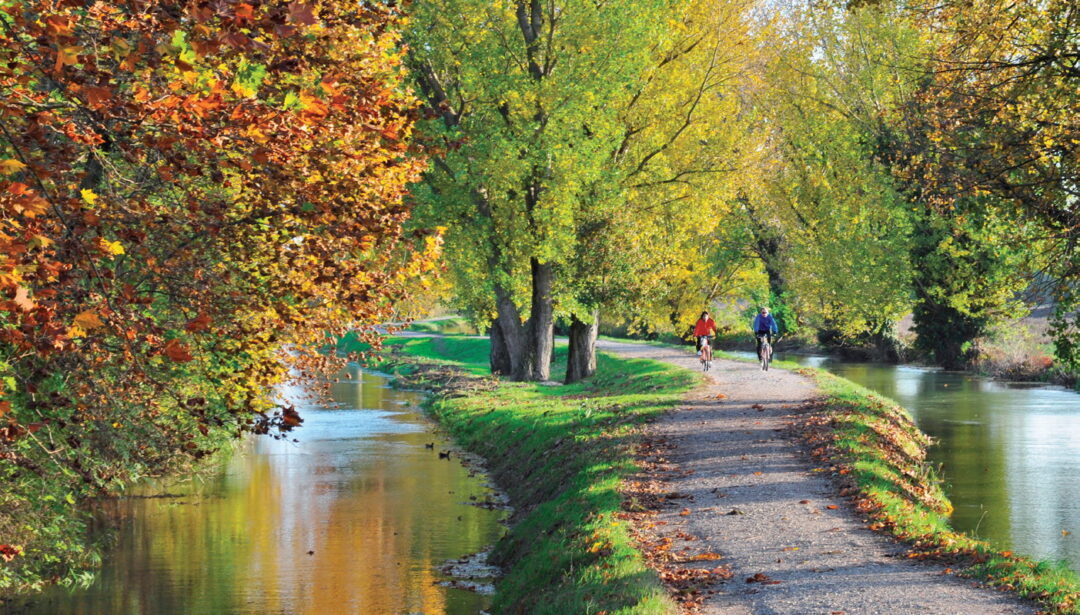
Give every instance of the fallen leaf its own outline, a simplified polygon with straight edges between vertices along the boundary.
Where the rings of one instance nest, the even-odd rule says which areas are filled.
[[[716,553],[708,552],[697,555],[691,557],[684,561],[690,562],[718,560],[724,557]]]
[[[766,585],[770,585],[779,584],[782,582],[772,579],[763,573],[755,573],[754,575],[746,579],[746,583],[756,583]]]

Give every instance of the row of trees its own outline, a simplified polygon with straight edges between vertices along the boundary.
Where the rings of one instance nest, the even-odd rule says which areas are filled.
[[[417,5],[408,36],[410,69],[432,119],[420,128],[432,149],[433,165],[416,191],[422,224],[448,226],[447,251],[455,304],[492,328],[492,370],[521,379],[549,379],[553,321],[564,320],[570,337],[567,382],[591,372],[598,314],[645,329],[683,333],[700,310],[722,295],[770,298],[789,320],[813,324],[826,340],[855,340],[895,357],[897,321],[913,313],[918,345],[930,359],[949,367],[962,367],[973,357],[973,343],[995,322],[1022,313],[1025,293],[1037,279],[1054,290],[1057,357],[1064,365],[1077,365],[1077,287],[1077,11],[1071,2],[857,2],[649,1],[616,8],[603,3],[547,0],[457,1],[435,7]]]
[[[695,308],[701,291],[716,284],[714,264],[702,250],[721,222],[715,204],[733,202],[727,177],[738,171],[741,156],[739,88],[750,46],[742,1],[650,0],[627,4],[539,0],[494,3],[475,0],[457,0],[437,6],[416,4],[408,37],[410,67],[433,119],[424,126],[434,160],[419,189],[418,221],[448,226],[446,249],[458,304],[491,326],[492,370],[524,380],[549,379],[555,318],[568,322],[570,349],[566,379],[571,382],[593,373],[599,309],[641,310],[645,305],[671,305],[664,319],[681,318],[688,293]]]
[[[454,303],[490,329],[492,370],[521,380],[549,380],[557,320],[570,336],[567,382],[592,374],[600,318],[681,334],[710,302],[725,295],[771,297],[788,323],[809,322],[836,338],[870,341],[887,353],[897,319],[913,312],[920,346],[941,365],[961,366],[988,325],[1014,312],[1035,276],[1053,291],[1057,358],[1074,369],[1080,361],[1078,164],[1080,89],[1077,8],[1068,0],[1016,3],[999,0],[765,2],[757,0],[451,0],[413,3],[407,21],[397,2],[310,2],[298,0],[142,0],[124,3],[0,0],[0,482],[0,592],[74,575],[92,560],[75,506],[87,496],[115,491],[136,478],[177,469],[243,430],[265,433],[298,425],[296,412],[275,405],[269,391],[290,372],[312,377],[329,365],[318,349],[330,336],[392,319],[393,306],[426,281],[442,248]]]
[[[0,1],[0,437],[0,593],[76,576],[96,559],[83,533],[86,516],[76,507],[84,498],[117,491],[134,479],[180,469],[239,432],[287,429],[301,421],[293,410],[275,405],[272,388],[291,370],[311,375],[328,359],[315,351],[331,332],[390,320],[392,304],[433,264],[439,240],[430,236],[404,242],[405,192],[423,168],[410,143],[417,103],[402,85],[398,8],[376,3],[250,2],[148,0],[115,2]]]

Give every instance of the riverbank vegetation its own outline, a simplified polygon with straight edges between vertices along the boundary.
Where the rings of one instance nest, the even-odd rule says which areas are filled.
[[[438,247],[435,236],[403,234],[405,191],[423,167],[410,144],[415,102],[403,86],[399,47],[400,11],[385,4],[356,7],[285,2],[56,2],[0,1],[0,503],[0,596],[56,582],[86,582],[100,554],[88,535],[85,501],[117,494],[139,478],[187,472],[194,463],[241,433],[278,433],[302,421],[293,409],[275,404],[273,389],[292,370],[313,376],[331,359],[315,351],[328,333],[363,328],[392,318],[392,306],[429,269]]]
[[[496,546],[492,558],[507,571],[498,583],[493,612],[538,614],[593,613],[659,614],[677,612],[674,603],[635,547],[626,522],[620,519],[624,499],[619,491],[622,480],[635,471],[634,444],[638,426],[675,405],[700,381],[696,373],[652,361],[623,359],[601,353],[595,376],[571,385],[554,386],[487,379],[489,340],[452,337],[388,340],[389,357],[404,386],[435,389],[429,409],[462,446],[487,458],[489,473],[508,494],[515,509],[512,529]],[[557,366],[566,360],[567,349],[561,346],[554,351]]]
[[[1064,562],[1039,562],[955,531],[950,524],[951,505],[942,488],[941,481],[926,460],[926,449],[931,440],[918,429],[908,413],[894,402],[821,370],[800,370],[815,379],[824,395],[809,412],[798,419],[795,430],[807,442],[816,460],[840,479],[843,494],[851,496],[855,511],[867,518],[871,529],[892,534],[912,547],[907,557],[942,560],[956,572],[1043,603],[1055,613],[1080,614],[1080,577]]]

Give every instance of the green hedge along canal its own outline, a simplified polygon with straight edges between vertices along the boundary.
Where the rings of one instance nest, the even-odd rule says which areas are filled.
[[[252,614],[476,614],[486,606],[487,598],[469,591],[443,586],[439,567],[447,560],[484,549],[499,537],[502,512],[465,504],[492,500],[492,491],[456,459],[439,458],[448,446],[418,409],[421,394],[392,390],[382,376],[353,371],[333,388],[334,406],[321,408],[309,400],[298,404],[305,422],[293,435],[299,443],[251,437],[220,471],[202,480],[141,490],[140,495],[111,503],[119,522],[119,538],[93,585],[84,590],[51,589],[27,612],[35,615]],[[303,399],[297,390],[284,391],[291,400]]]

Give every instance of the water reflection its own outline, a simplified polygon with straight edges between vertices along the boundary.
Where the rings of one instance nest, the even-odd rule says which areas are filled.
[[[62,615],[139,614],[394,614],[478,614],[486,600],[474,594],[439,586],[437,568],[443,561],[485,548],[499,536],[498,513],[463,504],[472,496],[485,500],[489,490],[456,461],[439,460],[437,452],[445,444],[430,433],[430,425],[417,411],[418,394],[387,389],[383,377],[356,373],[334,387],[335,409],[305,408],[299,444],[260,438],[247,442],[220,473],[205,481],[164,488],[173,497],[131,498],[116,503],[116,514],[122,518],[119,542],[92,588],[72,594],[57,588],[28,612]],[[435,441],[435,450],[423,445]],[[285,393],[298,398],[298,390]]]
[[[822,358],[790,356],[801,363],[821,367],[893,399],[909,409],[921,428],[940,442],[930,450],[930,461],[941,465],[950,497],[955,505],[954,525],[1018,552],[1042,559],[1067,560],[1075,570],[1080,567],[1080,394],[1063,388],[998,382],[964,374],[904,366],[845,363]]]

